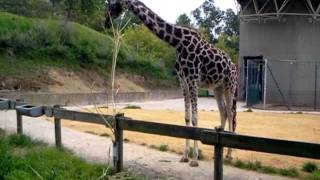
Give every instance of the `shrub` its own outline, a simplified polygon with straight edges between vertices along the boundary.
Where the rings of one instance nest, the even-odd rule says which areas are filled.
[[[252,112],[254,111],[250,108],[244,111],[245,112]]]
[[[315,171],[309,175],[304,179],[308,180],[319,180],[320,178],[320,171],[318,170],[319,171]]]
[[[9,144],[14,146],[21,147],[28,147],[32,146],[33,142],[32,142],[31,138],[24,135],[14,134],[13,134],[8,137],[9,141]]]
[[[279,174],[284,175],[282,176],[294,177],[298,177],[299,175],[299,173],[297,169],[295,168],[291,168],[287,169],[281,169],[279,170]]]
[[[101,134],[100,135],[100,136],[105,137],[109,137],[111,136],[107,133],[103,133]]]
[[[138,25],[140,26],[134,26],[130,28],[127,29],[125,33],[125,43],[130,46],[133,52],[137,52],[140,56],[155,64],[159,64],[160,65],[162,64],[168,68],[172,68],[175,62],[176,56],[176,52],[174,48],[173,48],[169,45],[161,40],[153,34],[151,33],[149,29],[142,25]]]
[[[274,167],[269,166],[265,166],[261,164],[262,163],[258,161],[250,162],[245,162],[238,159],[234,162],[228,162],[228,164],[230,164],[236,167],[243,169],[253,170],[265,173],[272,174],[279,174],[283,176],[294,177],[298,177],[299,175],[299,173],[297,169],[296,168],[282,169],[278,169]]]
[[[311,173],[318,170],[318,166],[314,163],[312,162],[308,162],[304,164],[302,168],[303,171]]]
[[[261,168],[261,172],[271,174],[277,174],[277,169],[273,167],[269,166],[262,166]]]
[[[167,144],[163,144],[159,146],[158,149],[163,152],[169,151],[168,150],[169,148]]]
[[[3,177],[11,171],[14,160],[14,158],[10,155],[9,150],[9,148],[7,144],[4,140],[0,140],[0,179],[6,179]]]
[[[5,135],[5,131],[4,130],[0,128],[0,139],[2,139]]]
[[[123,108],[125,109],[141,109],[141,107],[136,105],[129,105],[125,107]]]

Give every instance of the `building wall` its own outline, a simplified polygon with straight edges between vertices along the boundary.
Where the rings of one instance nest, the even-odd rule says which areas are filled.
[[[285,17],[287,18],[280,21],[272,20],[265,22],[240,22],[240,66],[241,70],[240,83],[240,95],[243,99],[245,88],[244,70],[245,72],[243,57],[246,56],[260,56],[260,55],[269,60],[269,65],[276,80],[288,103],[294,104],[313,105],[315,96],[315,62],[319,62],[318,75],[320,71],[320,22],[316,22],[310,23],[308,19],[304,17]],[[283,100],[269,71],[268,70],[267,81],[267,102],[282,102]],[[318,78],[318,85],[317,89],[319,90],[320,86],[320,81]],[[295,60],[291,62],[286,60]]]

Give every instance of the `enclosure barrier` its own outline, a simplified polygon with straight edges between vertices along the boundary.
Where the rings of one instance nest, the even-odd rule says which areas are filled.
[[[223,180],[223,148],[227,147],[246,150],[276,154],[286,155],[316,159],[320,159],[320,144],[301,142],[283,140],[246,136],[223,131],[210,129],[189,127],[183,126],[141,121],[118,115],[115,117],[109,115],[72,111],[61,108],[57,106],[52,107],[32,107],[37,110],[41,109],[43,114],[49,117],[54,117],[56,147],[62,147],[61,134],[61,119],[102,125],[106,125],[106,120],[110,124],[115,124],[115,139],[113,155],[114,166],[116,171],[119,172],[123,169],[123,130],[174,137],[179,138],[198,140],[207,145],[211,145],[215,146],[214,169],[214,180]],[[23,132],[22,127],[22,116],[29,116],[33,117],[31,106],[27,106],[30,111],[24,111],[23,106],[7,105],[9,106],[3,105],[1,107],[8,107],[8,109],[16,109],[17,115],[17,132],[21,134]],[[8,101],[4,103],[15,104],[17,103],[13,101]],[[0,101],[0,105],[4,101]]]

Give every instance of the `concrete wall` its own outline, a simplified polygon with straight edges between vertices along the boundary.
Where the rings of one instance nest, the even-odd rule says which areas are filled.
[[[104,104],[108,104],[110,100],[110,95],[103,93],[86,93],[80,94],[82,93],[72,94],[57,94],[35,93],[0,93],[0,98],[14,99],[12,100],[19,99],[25,102],[30,103],[36,105],[54,105],[59,104],[57,105],[72,106],[87,105]],[[181,98],[182,94],[180,90],[175,91],[163,91],[141,92],[119,93],[117,96],[116,100],[118,103],[122,102],[126,103],[127,102],[138,102],[149,101],[153,100],[153,101],[166,99]]]
[[[280,22],[276,20],[272,20],[265,22],[240,22],[240,64],[241,69],[240,86],[240,96],[243,95],[245,81],[243,76],[244,74],[244,66],[243,57],[246,56],[261,56],[260,55],[269,60],[269,65],[284,94],[286,99],[291,101],[292,104],[303,104],[310,105],[314,103],[315,79],[315,62],[320,63],[320,22],[310,22],[306,17],[287,17]],[[268,102],[282,102],[282,99],[271,76],[270,72],[268,72],[267,81],[267,98]],[[281,61],[282,60],[295,60],[295,62]],[[320,72],[318,69],[318,75]]]

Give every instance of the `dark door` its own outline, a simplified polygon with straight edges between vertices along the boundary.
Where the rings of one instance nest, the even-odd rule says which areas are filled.
[[[265,64],[262,58],[263,57],[259,58],[249,58],[245,61],[247,61],[247,81],[246,85],[247,91],[247,106],[253,106],[253,105],[261,103],[263,99],[263,95],[264,73],[265,68],[264,67]]]

